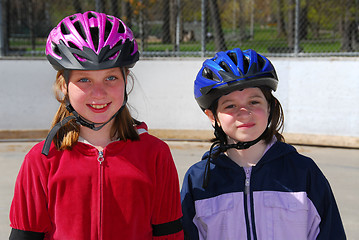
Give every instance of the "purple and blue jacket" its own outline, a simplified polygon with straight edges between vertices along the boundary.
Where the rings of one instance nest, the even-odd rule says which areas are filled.
[[[326,178],[313,160],[298,153],[294,147],[285,143],[277,142],[268,149],[257,165],[246,171],[222,153],[210,162],[210,176],[208,185],[204,190],[202,186],[205,166],[209,153],[205,153],[202,160],[191,167],[186,173],[181,192],[184,231],[187,239],[228,240],[246,240],[302,240],[306,239],[331,240],[342,240],[346,239],[345,233],[337,205],[331,188]]]

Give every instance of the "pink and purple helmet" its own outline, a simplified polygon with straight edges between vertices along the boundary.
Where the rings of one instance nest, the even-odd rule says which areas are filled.
[[[113,16],[107,15],[103,13],[89,11],[82,14],[78,13],[64,18],[49,34],[46,45],[46,54],[49,61],[56,70],[98,70],[116,67],[133,67],[139,58],[138,46],[131,30],[119,19]]]

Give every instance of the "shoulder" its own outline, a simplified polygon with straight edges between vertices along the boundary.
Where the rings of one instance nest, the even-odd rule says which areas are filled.
[[[42,154],[42,151],[44,144],[45,141],[41,141],[41,142],[35,144],[28,152],[25,157],[25,161],[27,159],[39,159],[46,158],[45,155]],[[53,146],[52,147],[53,149]]]
[[[136,161],[143,162],[143,159],[146,159],[146,163],[150,164],[161,165],[170,165],[174,164],[171,152],[169,147],[167,143],[157,137],[152,135],[148,132],[146,124],[142,123],[136,126],[139,135],[139,140],[132,141],[128,141],[124,144],[121,152],[133,160],[130,161]]]
[[[294,176],[299,176],[304,179],[323,183],[327,181],[326,178],[321,170],[314,160],[310,157],[303,154],[297,151],[295,147],[289,144],[278,142],[271,147],[273,148],[268,151],[268,156],[265,156],[265,163],[271,163],[269,164],[265,164],[273,170],[271,171],[278,170],[278,175],[280,171],[290,178]]]
[[[208,152],[207,152],[203,155],[202,160],[201,160],[195,163],[189,167],[184,176],[183,187],[183,189],[187,188],[198,189],[202,189],[202,188],[204,177],[206,170],[206,166],[208,163]],[[216,164],[212,162],[211,161],[210,166],[211,175],[213,178],[213,168],[214,168]]]
[[[28,152],[25,156],[24,159],[23,165],[27,165],[26,164],[34,166],[36,165],[39,167],[41,166],[46,168],[50,167],[53,163],[60,161],[60,159],[62,159],[64,151],[62,150],[57,150],[54,144],[52,142],[51,144],[48,155],[47,156],[42,153],[44,144],[45,144],[45,140],[35,144]]]
[[[316,165],[312,158],[301,153],[292,145],[285,143],[281,142],[277,142],[268,150],[268,154],[267,158],[277,159],[281,159],[284,161],[288,161],[299,164],[300,165]]]
[[[190,167],[189,168],[186,173],[186,177],[203,175],[206,165],[207,161],[206,160],[202,160],[194,164]]]
[[[30,180],[32,182],[41,181],[45,182],[46,181],[46,177],[49,173],[52,165],[52,161],[49,158],[49,157],[42,154],[42,148],[44,144],[44,141],[34,145],[28,152],[25,156],[20,169],[18,176],[18,181],[24,181],[26,182]]]
[[[227,174],[228,168],[230,172],[234,168],[238,169],[238,165],[224,154],[225,153],[219,153],[218,155],[212,156],[210,159],[210,151],[206,151],[200,160],[192,165],[187,171],[186,173],[186,177],[194,178],[195,177],[203,177],[206,167],[208,167],[208,163],[212,175],[220,178]],[[218,150],[215,147],[212,153]]]
[[[45,141],[44,140],[42,141],[37,143],[32,146],[28,153],[29,154],[41,154],[42,149]]]
[[[155,136],[150,134],[148,131],[148,129],[147,125],[143,122],[136,126],[136,128],[140,137],[140,141],[137,142],[142,146],[140,147],[153,148],[153,150],[159,149],[157,150],[168,150],[169,152],[169,147],[167,143]]]

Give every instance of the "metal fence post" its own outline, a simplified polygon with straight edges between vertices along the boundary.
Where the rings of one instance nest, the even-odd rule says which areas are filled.
[[[203,57],[205,56],[206,46],[206,25],[207,27],[206,18],[206,0],[202,0],[201,3],[201,57]]]
[[[139,27],[140,43],[140,50],[142,53],[145,49],[145,34],[144,19],[144,15],[142,6],[143,2],[143,0],[140,0],[140,4],[139,17]]]
[[[178,55],[179,57],[180,47],[180,24],[181,8],[181,2],[182,1],[178,0],[175,2],[177,3],[176,20],[176,38],[175,49],[176,55]]]
[[[298,56],[299,50],[299,32],[300,10],[300,0],[296,0],[295,13],[295,24],[294,41],[294,55],[297,56]]]
[[[3,16],[4,18],[3,11],[3,0],[0,0],[0,57],[3,57],[5,52],[4,45],[4,27]]]

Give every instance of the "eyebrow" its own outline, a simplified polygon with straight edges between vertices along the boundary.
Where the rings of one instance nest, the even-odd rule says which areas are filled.
[[[249,96],[249,99],[253,99],[258,98],[265,99],[265,97],[257,94],[251,96]],[[224,103],[235,101],[231,99],[227,99],[225,100],[220,104],[226,104]]]
[[[91,71],[98,71],[96,70],[77,70],[75,73],[74,70],[71,74],[71,76],[76,76],[87,77],[90,72],[91,74]],[[105,70],[104,73],[105,75],[116,74],[121,74],[122,76],[122,71],[120,70],[121,71],[117,73],[115,68],[112,68],[108,69],[102,69]]]

